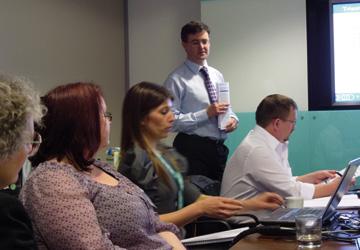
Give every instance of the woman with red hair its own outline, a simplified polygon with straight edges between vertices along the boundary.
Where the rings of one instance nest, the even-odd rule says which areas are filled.
[[[39,131],[43,138],[43,142],[38,152],[31,160],[35,168],[28,178],[21,192],[20,197],[32,220],[35,238],[40,249],[185,249],[177,237],[179,230],[174,224],[163,222],[154,211],[152,204],[139,188],[119,173],[109,164],[100,162],[94,158],[96,153],[109,144],[109,135],[112,116],[108,111],[100,87],[91,83],[75,83],[57,87],[50,91],[42,100],[49,110],[44,119],[44,128]]]

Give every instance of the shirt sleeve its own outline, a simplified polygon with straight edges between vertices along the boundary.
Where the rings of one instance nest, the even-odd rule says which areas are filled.
[[[239,120],[237,116],[232,110],[231,104],[230,106],[230,117],[234,118],[238,123],[239,121]]]
[[[247,169],[252,167],[252,171],[247,171],[248,175],[247,178],[251,179],[251,181],[255,183],[258,188],[263,191],[274,192],[278,194],[283,197],[292,196],[302,196],[306,199],[312,199],[315,189],[313,184],[304,183],[296,181],[283,170],[281,165],[274,157],[271,152],[263,147],[257,147],[250,153],[245,165]]]
[[[147,195],[152,201],[156,201],[155,197],[157,192],[156,182],[157,176],[154,170],[152,163],[149,158],[145,163],[145,159],[149,157],[144,153],[138,152],[139,150],[130,150],[123,156],[119,166],[118,171],[139,187],[144,190]],[[144,162],[140,161],[140,159],[144,159]]]
[[[191,183],[188,179],[185,179],[184,182],[184,204],[185,206],[189,205],[193,203],[198,199],[201,194],[201,193],[198,188]]]
[[[114,245],[109,238],[109,232],[101,227],[97,219],[96,212],[92,203],[87,196],[87,191],[79,182],[70,171],[52,168],[40,173],[36,178],[32,178],[24,193],[23,201],[31,216],[34,224],[41,234],[48,248],[53,249],[124,249]]]
[[[208,121],[209,119],[206,112],[206,108],[198,111],[185,113],[181,111],[182,101],[184,97],[185,89],[182,85],[173,78],[172,77],[168,77],[165,82],[164,85],[170,92],[174,96],[172,111],[174,113],[175,119],[173,123],[172,130],[174,132],[188,132],[196,130],[200,125]]]

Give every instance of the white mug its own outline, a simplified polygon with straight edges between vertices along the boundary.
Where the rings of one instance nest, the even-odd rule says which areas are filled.
[[[291,197],[285,197],[286,207],[289,208],[303,208],[304,202],[304,198],[300,196],[295,196]]]

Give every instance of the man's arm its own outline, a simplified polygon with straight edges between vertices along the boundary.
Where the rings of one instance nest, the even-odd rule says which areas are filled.
[[[314,186],[310,184],[299,182],[294,179],[289,172],[286,171],[281,164],[275,157],[270,150],[265,147],[258,147],[253,149],[245,163],[246,176],[260,191],[265,192],[273,192],[278,194],[283,197],[292,196],[303,196],[310,199],[313,195],[314,190]]]
[[[182,132],[193,131],[197,129],[201,124],[205,123],[208,119],[207,109],[205,107],[204,109],[192,112],[186,112],[188,113],[183,112],[182,105],[183,105],[182,101],[184,97],[184,94],[186,90],[184,86],[170,77],[168,77],[165,82],[164,85],[170,92],[174,96],[172,111],[175,117],[175,121],[173,122],[172,131],[175,132]],[[194,99],[194,104],[196,101]]]
[[[337,171],[335,170],[321,170],[323,171],[318,171],[314,172],[304,175],[297,177],[297,181],[300,181],[306,183],[317,184],[322,182],[328,179],[332,179],[338,176],[336,174]]]

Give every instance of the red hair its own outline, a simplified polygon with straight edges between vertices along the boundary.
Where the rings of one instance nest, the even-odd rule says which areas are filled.
[[[101,142],[100,120],[101,104],[103,94],[99,86],[92,83],[86,83],[78,82],[64,85],[55,88],[43,97],[43,103],[48,107],[48,112],[44,119],[44,127],[39,131],[43,139],[42,143],[37,154],[31,160],[35,166],[42,162],[55,158],[59,161],[66,159],[79,171],[89,171],[88,166],[93,163],[93,157],[98,150]]]

